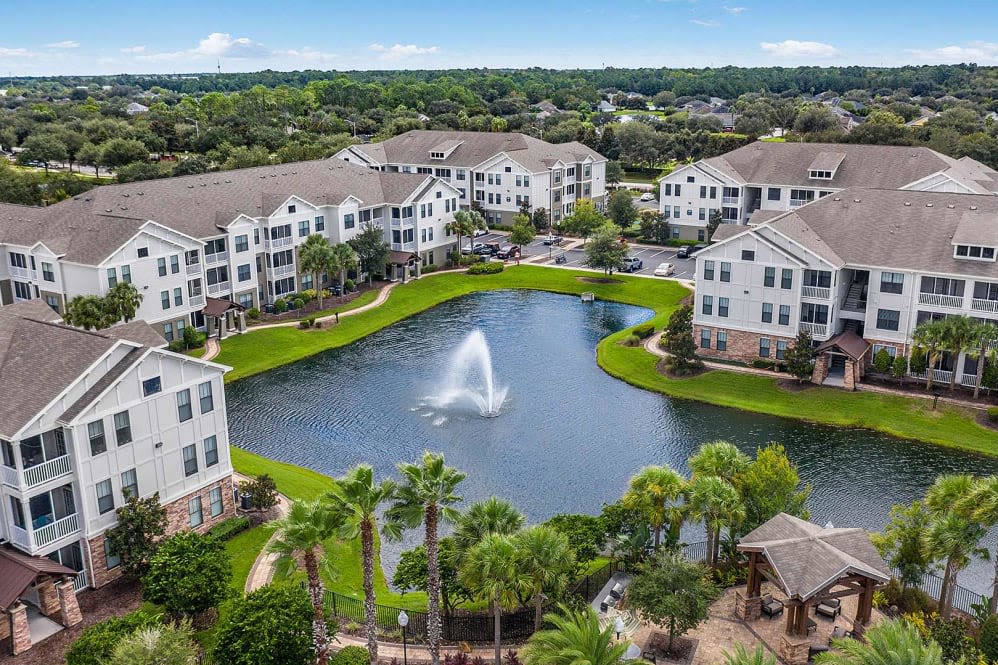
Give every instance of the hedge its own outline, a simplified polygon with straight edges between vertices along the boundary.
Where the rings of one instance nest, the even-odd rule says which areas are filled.
[[[232,517],[221,522],[210,528],[207,533],[211,536],[220,541],[225,541],[246,530],[250,527],[250,520],[245,517]]]
[[[467,274],[472,275],[494,274],[501,273],[504,268],[504,264],[497,262],[489,262],[485,263],[476,263],[468,268]]]

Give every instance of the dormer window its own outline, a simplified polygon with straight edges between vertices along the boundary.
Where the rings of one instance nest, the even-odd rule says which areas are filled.
[[[996,255],[996,248],[987,246],[958,244],[954,246],[954,258],[960,259],[986,261],[995,261]]]
[[[819,179],[828,180],[832,179],[833,175],[833,171],[815,170],[811,170],[808,176],[812,179]]]
[[[292,214],[296,213],[296,205],[288,205],[287,210],[288,214]]]
[[[430,155],[431,159],[436,159],[440,160],[445,159],[445,153],[441,152],[430,151]]]

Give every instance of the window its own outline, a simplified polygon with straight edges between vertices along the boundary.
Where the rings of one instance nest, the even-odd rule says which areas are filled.
[[[95,456],[106,452],[107,448],[103,420],[98,420],[87,424],[88,436],[90,444],[91,454]]]
[[[169,291],[163,290],[165,291],[161,291],[161,301],[162,309],[166,310],[170,309],[171,304],[170,303],[170,295]]]
[[[189,507],[189,523],[191,528],[195,528],[203,524],[203,516],[201,499],[199,496],[190,499],[188,503]]]
[[[126,471],[121,474],[121,479],[122,493],[123,497],[133,496],[138,497],[139,495],[136,470],[134,468]]]
[[[832,179],[832,171],[822,170],[810,170],[809,175],[810,179]]]
[[[161,378],[157,376],[150,379],[144,380],[142,381],[143,393],[144,396],[148,396],[160,392],[162,388],[161,383]]]
[[[722,331],[718,331],[716,338],[716,349],[719,351],[726,351],[727,332]]]
[[[704,269],[703,278],[706,280],[714,280],[714,272],[715,262],[712,260],[704,260]]]
[[[148,257],[149,253],[148,247],[144,247],[140,248],[137,248],[137,254],[138,258],[144,258]]]
[[[720,297],[718,300],[718,316],[723,317],[728,317],[729,309],[729,298],[725,297]]]
[[[121,270],[122,282],[131,284],[130,266],[128,265],[121,266]]]
[[[804,302],[801,306],[801,316],[800,320],[807,323],[822,324],[827,324],[828,320],[828,306]]]
[[[173,322],[163,324],[163,334],[165,339],[169,342],[173,342],[175,338],[174,339],[173,326]]]
[[[104,549],[106,565],[107,570],[111,570],[120,566],[121,561],[120,556],[111,549],[111,545],[109,540],[105,539],[104,544]]]
[[[702,301],[702,315],[712,315],[713,296],[709,295],[704,295]]]
[[[982,282],[974,282],[973,298],[977,300],[983,300],[998,301],[998,284]]]
[[[967,258],[979,260],[995,260],[995,248],[991,247],[976,246],[970,245],[956,245],[954,252],[954,258]]]
[[[55,281],[54,276],[53,267],[51,263],[43,262],[41,264],[42,269],[42,273],[44,281],[53,282]]]
[[[767,199],[770,201],[779,201],[781,198],[781,188],[771,187],[767,191]]]
[[[218,453],[217,440],[216,436],[212,435],[204,440],[204,446],[205,464],[206,468],[216,465],[218,462]]]
[[[167,276],[166,259],[162,257],[157,259],[158,274],[161,277]]]
[[[118,447],[132,442],[132,437],[129,415],[127,411],[117,413],[113,416],[115,432],[115,437]]]
[[[113,288],[117,283],[117,275],[116,268],[107,268],[107,276],[108,284],[109,288]]]
[[[821,271],[809,270],[805,269],[803,277],[803,285],[813,287],[829,288],[831,281],[831,275],[830,271]]]
[[[171,274],[179,274],[179,255],[170,255],[170,264]]]
[[[236,253],[248,251],[249,246],[248,241],[248,235],[244,234],[235,237],[235,249]]]
[[[958,297],[962,298],[964,293],[965,281],[955,279],[928,277],[921,277],[921,293]]]
[[[790,194],[790,203],[792,208],[813,201],[815,197],[815,193],[813,190],[795,189],[791,189]]]
[[[881,330],[898,331],[899,329],[900,312],[896,310],[878,309],[876,328]]]
[[[709,189],[710,192],[709,197],[711,199],[716,199],[717,197],[717,187],[712,185]]]
[[[315,227],[316,232],[324,231],[324,216],[320,215],[315,217],[314,221]]]
[[[310,229],[310,222],[307,220],[302,220],[298,222],[298,237],[305,237],[309,235]]]
[[[759,356],[767,359],[770,355],[770,338],[761,337],[759,341]]]
[[[296,205],[288,205],[287,208],[287,213],[290,214],[294,214],[296,211]]]
[[[702,243],[705,239],[705,230],[701,229],[700,228],[697,232],[698,238],[696,239]]]
[[[173,297],[174,305],[179,307],[183,305],[183,300],[182,289],[181,287],[177,287],[173,289]]]
[[[31,300],[31,290],[29,284],[16,281],[13,281],[15,296],[16,297],[23,300]]]
[[[673,209],[673,213],[672,217],[677,219],[681,217],[680,207],[678,206],[674,206]]]
[[[251,264],[244,264],[237,267],[237,279],[241,282],[250,280],[252,277]]]
[[[97,483],[95,487],[96,489],[97,503],[99,514],[104,514],[113,510],[115,505],[114,502],[112,484],[110,479],[106,479]]]
[[[198,466],[196,448],[197,447],[193,444],[183,447],[183,459],[185,476],[188,477],[198,472]]]
[[[52,295],[46,295],[45,298],[46,302],[56,313],[60,313],[59,302],[59,297]]]
[[[457,169],[456,172],[456,179],[462,181],[466,180],[466,171],[463,169]]]
[[[677,197],[681,195],[681,185],[677,183],[675,186],[675,194]]]
[[[883,293],[890,293],[901,294],[903,290],[904,277],[904,273],[886,272],[881,272],[881,282],[880,291]]]
[[[762,303],[762,310],[761,321],[765,323],[771,323],[773,319],[773,303]]]
[[[706,220],[706,209],[704,208],[699,208],[698,211],[698,218],[701,222],[702,221]]]
[[[741,259],[744,261],[754,261],[755,255],[754,250],[741,250]]]
[[[9,253],[10,263],[11,266],[26,269],[27,267],[27,262],[24,254],[12,252]]]
[[[349,213],[344,216],[344,229],[353,229],[355,226],[355,216],[353,213]]]
[[[253,307],[253,297],[252,293],[245,293],[239,295],[238,299],[241,306],[247,309]]]
[[[253,229],[254,245],[259,245],[260,243],[260,235],[258,227]]]
[[[203,414],[213,411],[213,401],[212,386],[210,381],[201,383],[198,387],[199,399],[200,413]]]
[[[721,266],[720,279],[721,282],[730,282],[731,274],[731,266],[730,262],[721,262]]]
[[[699,198],[703,199],[707,197],[707,186],[705,185],[701,185],[700,188],[700,194]]]
[[[790,305],[780,305],[779,312],[779,316],[778,321],[779,325],[789,325],[790,315]]]
[[[672,183],[666,183],[662,186],[662,190],[661,194],[664,196],[672,196]]]
[[[776,344],[776,360],[782,360],[785,358],[785,354],[787,347],[787,342],[778,340]]]
[[[180,422],[184,422],[191,419],[193,415],[192,411],[190,391],[188,388],[177,392],[177,398],[178,414]]]
[[[793,275],[792,269],[787,269],[782,269],[781,282],[781,289],[789,290],[792,289]]]
[[[209,495],[210,509],[212,517],[217,517],[223,513],[224,509],[222,494],[222,487],[215,487],[210,490]]]
[[[705,349],[711,349],[711,330],[706,328],[701,328],[700,348]]]
[[[686,178],[686,182],[689,183],[694,183],[695,181],[695,177],[693,176],[687,176]]]
[[[775,267],[766,267],[764,275],[764,287],[775,287]]]

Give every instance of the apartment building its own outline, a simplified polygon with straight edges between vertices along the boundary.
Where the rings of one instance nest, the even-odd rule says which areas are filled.
[[[696,258],[694,335],[703,356],[751,361],[757,359],[780,360],[800,329],[810,331],[820,352],[816,379],[852,387],[880,348],[892,355],[909,355],[915,326],[924,321],[959,315],[998,321],[998,196],[989,195],[850,188],[782,214],[762,224],[746,227],[701,251]],[[949,382],[955,372],[959,384],[972,387],[976,381],[976,360],[964,354],[945,353],[932,370],[936,381]],[[992,172],[991,187],[998,181],[998,173]]]
[[[187,529],[201,531],[234,514],[233,492],[223,377],[226,367],[164,350],[165,339],[145,321],[132,321],[96,333],[63,325],[58,315],[39,298],[0,307],[0,445],[0,539],[0,606],[7,621],[0,620],[0,639],[13,634],[15,651],[31,646],[26,614],[40,613],[68,625],[79,621],[79,611],[71,592],[106,584],[120,574],[120,559],[108,547],[104,534],[116,524],[116,509],[123,506],[125,491],[144,498],[157,492],[169,518],[169,532]]]
[[[785,143],[760,141],[719,156],[701,160],[681,167],[660,179],[659,210],[669,223],[673,239],[705,241],[707,223],[713,211],[720,210],[724,224],[759,224],[777,215],[850,187],[983,194],[998,194],[992,170],[971,158],[954,159],[925,147],[889,146],[850,144]]]
[[[380,171],[432,175],[453,185],[460,192],[459,203],[465,209],[475,204],[483,210],[488,224],[511,225],[513,216],[524,206],[534,209],[543,208],[549,212],[551,223],[556,224],[573,212],[576,201],[590,198],[601,211],[606,203],[605,170],[607,159],[581,143],[552,144],[524,134],[414,130],[378,143],[349,146],[334,157]]]
[[[421,174],[383,173],[339,160],[320,160],[99,187],[79,196],[45,208],[0,204],[0,305],[38,299],[61,313],[69,300],[78,295],[103,295],[119,281],[134,283],[144,298],[136,316],[152,324],[169,341],[181,338],[185,326],[206,327],[205,307],[212,300],[224,310],[226,301],[245,308],[262,306],[290,293],[316,287],[311,274],[300,271],[297,249],[311,233],[320,233],[336,244],[357,236],[367,222],[381,226],[398,263],[442,263],[457,241],[445,231],[459,205],[457,188],[439,179]],[[321,285],[327,285],[338,276],[324,275]]]

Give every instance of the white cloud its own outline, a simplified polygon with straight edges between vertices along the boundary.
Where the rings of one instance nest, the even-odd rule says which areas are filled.
[[[388,47],[377,43],[368,46],[368,49],[379,54],[379,59],[385,61],[397,61],[406,59],[417,56],[439,53],[440,49],[436,46],[422,47],[412,44],[406,45],[398,44]]]
[[[146,51],[146,46],[142,45],[137,45],[139,46],[125,47],[120,49],[121,53],[135,54],[142,53]]]
[[[45,48],[56,49],[72,49],[77,48],[80,46],[79,42],[72,40],[65,40],[57,42],[45,44]]]
[[[693,24],[704,27],[719,27],[720,23],[715,20],[706,20],[692,19],[689,21]]]
[[[771,55],[781,58],[829,58],[839,55],[840,51],[835,47],[829,44],[812,41],[785,40],[779,43],[761,42],[760,46],[762,50]]]
[[[311,62],[330,62],[338,60],[342,57],[335,53],[326,53],[310,47],[305,47],[299,50],[294,49],[283,51],[275,51],[274,54]]]
[[[737,15],[747,11],[747,7],[738,6],[730,7],[724,4],[723,9],[729,13]]]
[[[952,45],[930,49],[909,49],[905,52],[910,53],[923,62],[931,64],[953,64],[974,62],[980,64],[998,64],[998,42],[971,41],[964,45]]]
[[[209,34],[206,38],[201,40],[193,52],[197,54],[212,57],[245,58],[263,57],[270,54],[269,50],[261,44],[246,37],[233,38],[229,33],[222,33],[216,32]]]
[[[0,47],[0,57],[5,57],[28,58],[35,57],[37,54],[30,51],[24,48],[12,48]]]

